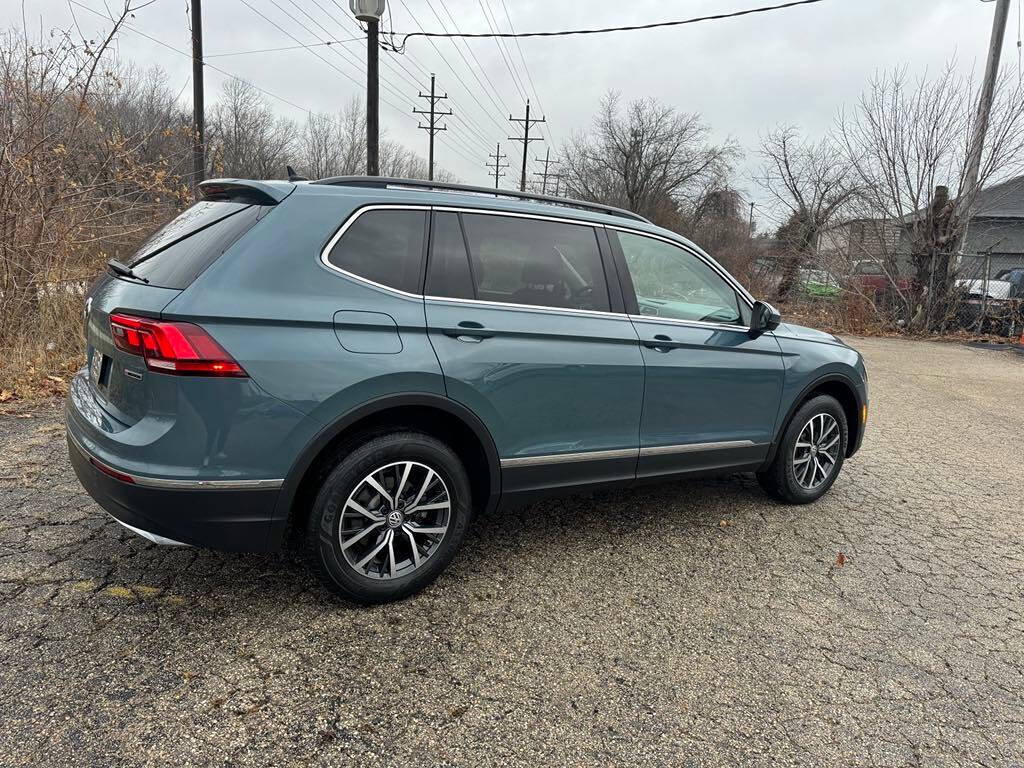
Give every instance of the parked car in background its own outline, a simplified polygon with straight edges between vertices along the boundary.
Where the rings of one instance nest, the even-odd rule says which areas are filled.
[[[994,278],[987,280],[981,279],[959,280],[955,283],[964,293],[964,298],[958,312],[961,324],[966,328],[1003,335],[1015,336],[1024,329],[1024,266],[999,271]]]
[[[301,541],[324,584],[346,598],[371,603],[403,598],[435,580],[462,544],[472,516],[555,494],[716,473],[752,471],[769,494],[788,503],[812,503],[829,489],[863,441],[869,399],[863,356],[831,334],[785,323],[694,244],[631,213],[601,205],[488,189],[408,180],[346,177],[309,182],[207,181],[199,185],[204,198],[151,238],[128,263],[114,263],[88,294],[86,308],[87,363],[71,384],[66,411],[70,459],[83,486],[119,523],[154,542],[266,551]]]
[[[888,292],[895,289],[903,293],[911,288],[913,280],[910,276],[902,275],[893,276],[887,273],[880,262],[875,260],[861,260],[854,263],[850,276],[851,287],[856,292],[863,295],[872,296]]]

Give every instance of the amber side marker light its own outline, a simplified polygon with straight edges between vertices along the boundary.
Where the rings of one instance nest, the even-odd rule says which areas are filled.
[[[862,424],[866,424],[867,420],[867,406],[865,403],[862,407],[861,418]]]

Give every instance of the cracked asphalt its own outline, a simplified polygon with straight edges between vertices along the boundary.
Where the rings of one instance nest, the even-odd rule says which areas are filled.
[[[478,520],[463,552],[432,589],[402,603],[368,609],[337,602],[293,556],[236,555],[153,546],[118,527],[81,491],[67,462],[59,406],[0,417],[0,764],[49,766],[240,765],[423,766],[755,765],[1023,766],[1024,755],[1024,357],[955,345],[895,340],[856,340],[868,361],[873,406],[866,444],[822,502],[798,509],[769,501],[747,475],[544,502],[514,513]]]

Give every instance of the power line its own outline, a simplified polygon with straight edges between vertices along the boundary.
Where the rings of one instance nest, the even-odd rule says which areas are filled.
[[[300,106],[289,100],[263,88],[247,80],[208,62],[204,62],[204,66],[212,69],[230,78],[244,83],[269,97],[288,105],[302,112],[313,113],[310,109]],[[132,32],[182,56],[192,59],[192,54],[181,50],[143,32],[126,23],[122,23],[121,28],[127,29]],[[114,19],[75,0],[69,0],[72,4],[108,21],[114,21]]]
[[[488,118],[502,133],[507,127],[497,121],[494,115],[467,86],[464,78],[460,76],[432,39],[428,39],[435,52],[452,74],[456,82],[464,88],[468,96],[476,105],[480,112]],[[413,22],[422,31],[423,27],[404,0],[399,1]],[[481,135],[486,133],[477,122],[473,121]],[[416,59],[409,54],[405,54],[415,63]],[[452,103],[455,108],[460,107],[453,99]],[[463,107],[464,119],[468,119],[468,115],[464,115],[466,111]],[[428,71],[417,63],[424,72]]]
[[[340,40],[329,40],[324,42],[305,45],[300,45],[250,50],[220,53],[214,54],[204,54],[206,58],[235,56],[296,50],[315,47],[337,45],[365,40],[365,37],[356,37]]]
[[[550,37],[644,30],[663,27],[679,26],[701,22],[734,18],[754,14],[819,3],[825,0],[794,0],[789,2],[771,6],[764,6],[732,12],[678,20],[614,27],[519,33],[471,33],[425,32],[395,33],[403,35],[399,50],[404,49],[407,40],[412,37],[483,38],[497,37],[508,38]]]
[[[534,82],[525,56],[518,38],[515,38],[516,45],[519,52],[528,81],[531,87],[533,96],[537,101],[542,113],[547,113],[544,109],[537,89]],[[515,34],[515,29],[505,0],[501,0],[503,8],[510,30]],[[549,129],[549,144],[550,142],[550,127]]]

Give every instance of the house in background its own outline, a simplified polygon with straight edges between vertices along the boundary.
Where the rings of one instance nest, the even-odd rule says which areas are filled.
[[[1019,176],[986,188],[979,193],[975,213],[968,224],[958,260],[957,271],[961,277],[983,279],[987,268],[990,279],[1005,270],[1024,267],[1024,176]],[[912,214],[903,222],[864,218],[851,219],[836,225],[821,233],[818,248],[819,260],[824,268],[837,272],[870,274],[871,264],[879,264],[895,256],[900,275],[913,275],[914,268],[910,260],[907,228],[917,215]]]
[[[984,278],[987,264],[989,278],[993,278],[1004,270],[1024,267],[1024,176],[1020,176],[984,189],[978,195],[977,213],[973,216],[968,225],[961,254],[959,272],[966,277]]]

